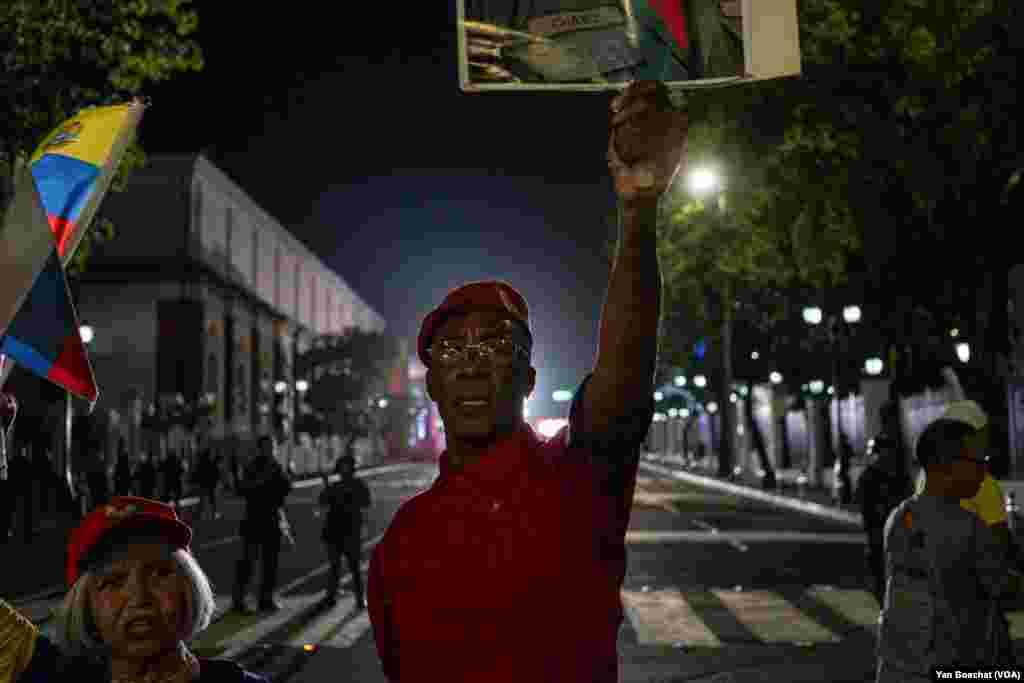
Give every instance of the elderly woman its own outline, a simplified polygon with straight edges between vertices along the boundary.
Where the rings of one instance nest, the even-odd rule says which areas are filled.
[[[88,514],[70,537],[66,571],[69,590],[55,617],[51,635],[45,635],[0,599],[0,683],[72,680],[90,683],[203,683],[218,682],[265,683],[266,678],[247,672],[229,660],[199,659],[191,653],[185,643],[208,626],[215,610],[211,584],[189,549],[192,532],[169,505],[139,497],[118,497]]]

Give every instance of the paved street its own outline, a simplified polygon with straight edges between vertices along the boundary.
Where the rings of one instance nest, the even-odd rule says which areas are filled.
[[[623,681],[864,681],[871,680],[873,665],[873,628],[878,611],[872,596],[864,590],[862,536],[857,526],[819,518],[680,481],[660,469],[643,462],[628,539],[629,569],[622,594],[629,620],[619,635]],[[315,502],[319,484],[299,487],[290,499],[289,511],[297,532],[298,546],[282,553],[280,596],[286,608],[278,614],[243,617],[223,614],[193,645],[199,654],[229,656],[280,681],[350,680],[371,683],[383,682],[366,613],[354,611],[350,593],[334,609],[322,610],[317,606],[326,582],[325,558],[318,539],[319,523]],[[400,503],[430,483],[436,471],[428,465],[399,465],[363,474],[373,490],[374,504],[364,548],[364,563]],[[242,504],[232,499],[224,507],[225,519],[197,524],[196,555],[213,580],[222,611],[228,607],[233,563],[240,551],[235,534]],[[20,604],[37,619],[43,619],[52,600]],[[559,606],[538,605],[537,619]]]

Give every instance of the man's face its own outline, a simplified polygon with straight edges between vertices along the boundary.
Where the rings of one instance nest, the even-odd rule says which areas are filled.
[[[117,656],[127,658],[146,657],[173,647],[185,632],[187,579],[181,574],[168,546],[158,543],[140,543],[126,546],[114,555],[112,564],[106,569],[98,572],[90,587],[90,605],[93,617],[101,639]]]
[[[528,348],[529,338],[518,323],[498,312],[472,312],[447,318],[433,338],[431,363],[427,373],[428,394],[438,405],[448,438],[484,444],[512,431],[522,418],[523,399],[533,392],[536,374],[528,359],[518,354],[483,359],[477,348],[471,348],[469,358],[461,362],[449,363],[439,362],[437,352],[445,341],[461,346],[491,340],[510,339],[523,347]]]

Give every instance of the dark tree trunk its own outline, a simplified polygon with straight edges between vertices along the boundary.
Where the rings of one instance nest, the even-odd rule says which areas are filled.
[[[760,465],[765,474],[762,480],[762,488],[773,491],[776,487],[776,477],[774,469],[767,453],[764,436],[754,416],[753,405],[754,395],[752,382],[747,381],[747,396],[744,402],[744,410],[748,427],[751,431],[754,447],[757,453]]]
[[[731,343],[733,316],[732,297],[726,294],[722,299],[722,328],[720,349],[721,359],[719,378],[717,386],[720,403],[720,419],[721,429],[718,447],[718,475],[724,477],[731,477],[734,461],[735,426],[734,413],[728,400],[733,380],[733,374],[731,352]]]

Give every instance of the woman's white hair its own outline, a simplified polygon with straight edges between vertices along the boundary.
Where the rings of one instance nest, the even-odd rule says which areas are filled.
[[[106,645],[102,642],[93,617],[89,596],[91,585],[111,564],[109,556],[106,561],[86,568],[68,592],[61,607],[56,610],[50,634],[60,650],[69,656],[84,656],[101,654],[106,651]],[[175,549],[170,555],[177,565],[179,573],[187,579],[189,589],[185,591],[186,622],[190,626],[181,639],[187,642],[209,626],[216,607],[215,597],[209,579],[192,554],[184,549]],[[127,536],[117,545],[122,547],[127,544],[157,540],[149,536]]]

